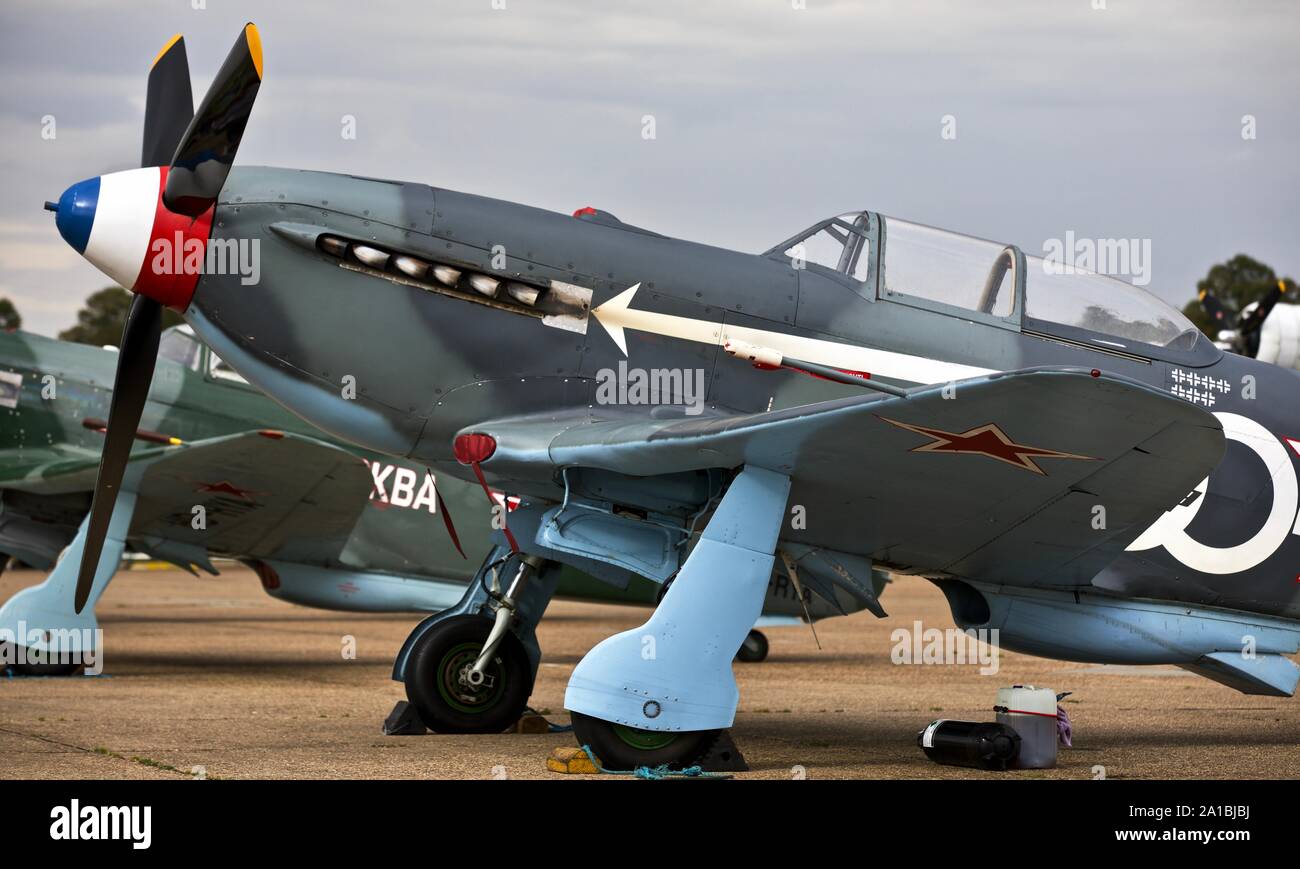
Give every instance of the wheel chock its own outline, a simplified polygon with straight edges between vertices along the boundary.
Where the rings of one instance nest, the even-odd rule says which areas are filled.
[[[406,701],[398,701],[383,723],[383,735],[423,735],[429,731],[414,708]]]
[[[699,762],[700,768],[707,772],[743,772],[751,770],[740,750],[732,738],[729,730],[723,730],[707,753]]]
[[[383,735],[424,735],[430,732],[415,709],[406,701],[398,701],[383,723]],[[543,734],[557,732],[564,729],[552,724],[541,714],[529,710],[506,732],[517,734]]]
[[[643,767],[637,770],[614,774],[634,775],[639,778],[697,777],[719,779],[728,779],[732,777],[726,773],[750,771],[749,766],[728,731],[724,730],[707,753],[692,770],[678,772],[662,767],[652,770]],[[593,759],[584,748],[564,747],[555,747],[546,760],[547,769],[556,773],[590,775],[610,772],[600,768],[600,758]]]
[[[595,775],[601,772],[582,748],[574,747],[555,747],[546,760],[546,766],[549,771],[565,774]]]

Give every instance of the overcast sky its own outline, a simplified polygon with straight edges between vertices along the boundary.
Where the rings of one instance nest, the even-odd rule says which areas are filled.
[[[190,0],[127,3],[5,0],[0,16],[0,295],[13,299],[31,330],[50,335],[71,324],[84,296],[109,282],[63,243],[40,204],[79,179],[137,165],[148,64],[173,32],[185,33],[197,102],[246,19],[260,25],[266,75],[238,160],[421,181],[567,212],[589,204],[667,234],[757,253],[826,215],[864,208],[1007,242],[1040,254],[1047,238],[1151,238],[1153,291],[1181,305],[1210,265],[1242,251],[1300,278],[1300,12],[1294,2],[1158,2],[1075,0],[1020,2],[832,2],[828,0],[495,0],[424,0],[408,3],[357,0],[261,3]],[[341,136],[344,115],[356,117],[356,139]],[[1244,115],[1254,116],[1256,139],[1242,138]],[[941,136],[945,115],[955,118],[956,139]],[[55,139],[42,138],[44,116],[55,117]],[[646,115],[654,116],[655,139],[642,138]]]

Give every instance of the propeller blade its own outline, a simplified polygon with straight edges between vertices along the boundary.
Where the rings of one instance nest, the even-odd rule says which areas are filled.
[[[1221,301],[1206,289],[1200,289],[1198,293],[1200,303],[1203,310],[1215,323],[1219,328],[1230,328],[1233,324],[1229,321],[1233,319]]]
[[[164,204],[173,212],[198,217],[215,202],[228,175],[241,140],[261,82],[262,58],[260,37],[255,26],[249,22],[236,41],[185,132],[171,160],[163,197]]]
[[[147,94],[141,162],[142,167],[169,165],[194,115],[190,75],[183,36],[177,33],[162,49],[154,61],[148,77]]]
[[[128,313],[121,343],[102,455],[94,490],[86,538],[75,592],[75,612],[81,613],[91,591],[114,506],[149,390],[155,366],[161,331],[161,305],[147,297],[137,294]]]
[[[1286,291],[1285,283],[1279,280],[1269,293],[1259,300],[1258,304],[1251,310],[1247,316],[1243,316],[1240,329],[1244,334],[1260,329],[1271,312]]]

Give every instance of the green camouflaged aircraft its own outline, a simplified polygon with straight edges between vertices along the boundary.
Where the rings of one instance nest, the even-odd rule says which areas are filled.
[[[11,648],[9,661],[21,672],[51,674],[74,672],[82,654],[53,664],[28,653],[45,646],[43,641],[22,642],[34,632],[63,631],[65,647],[95,633],[94,607],[127,548],[193,571],[217,572],[212,557],[234,558],[254,568],[269,594],[299,604],[338,610],[436,612],[456,604],[490,548],[494,514],[513,506],[514,499],[446,475],[435,478],[428,469],[341,444],[313,428],[247,384],[184,325],[162,334],[158,362],[120,497],[134,503],[111,530],[87,607],[76,615],[72,603],[78,557],[58,559],[85,525],[102,448],[118,352],[18,332],[0,333],[0,554],[52,572],[45,582],[17,593],[0,608],[0,637],[15,638],[23,654]],[[661,586],[637,577],[621,590],[567,567],[560,577],[559,595],[586,600],[653,605]],[[772,579],[761,625],[793,623],[806,612],[794,588],[782,574]],[[815,619],[861,607],[846,596],[841,610],[807,594],[807,609]],[[741,660],[762,660],[767,640],[755,629],[741,654]]]

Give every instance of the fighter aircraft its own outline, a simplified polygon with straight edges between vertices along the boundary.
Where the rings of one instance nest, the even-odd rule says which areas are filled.
[[[489,501],[479,486],[449,477],[436,480],[429,470],[336,443],[255,390],[182,325],[162,333],[157,367],[132,456],[131,490],[136,508],[100,558],[104,571],[81,615],[73,613],[71,591],[78,559],[57,560],[86,519],[109,406],[116,352],[17,332],[0,332],[0,566],[11,557],[53,573],[46,582],[18,593],[0,607],[0,630],[16,638],[53,631],[74,641],[94,634],[93,610],[125,548],[195,571],[217,574],[214,556],[234,557],[254,568],[268,594],[293,603],[336,610],[434,613],[456,603],[490,547],[492,509],[508,510],[516,500],[494,491]],[[784,575],[773,575],[759,626],[791,624],[861,609],[857,601],[800,600]],[[569,569],[562,571],[556,595],[573,599],[653,606],[659,587],[645,579],[618,590]],[[14,670],[26,675],[68,675],[76,670],[87,649],[58,661],[34,662],[38,641],[21,653],[8,649]],[[502,705],[481,726],[499,730],[516,720],[530,692],[521,692],[517,706]],[[766,657],[766,636],[754,629],[740,652],[741,660],[755,662]],[[418,710],[425,705],[417,685],[411,696]]]
[[[299,170],[231,166],[263,76],[260,37],[247,26],[193,114],[184,55],[174,42],[150,71],[142,168],[74,183],[53,206],[60,234],[87,259],[137,293],[125,331],[76,605],[86,598],[156,352],[159,306],[172,306],[234,369],[287,407],[337,437],[522,497],[492,555],[459,604],[416,627],[394,668],[424,681],[455,668],[466,692],[521,667],[515,632],[527,631],[553,590],[556,562],[618,585],[635,573],[671,585],[645,625],[603,640],[576,665],[564,697],[578,737],[610,767],[690,763],[732,722],[739,696],[730,661],[756,617],[775,562],[819,594],[865,585],[873,566],[926,576],[943,588],[959,626],[997,628],[1004,647],[1071,660],[1182,666],[1246,692],[1292,695],[1300,670],[1288,657],[1300,646],[1299,525],[1300,377],[1217,348],[1173,308],[1123,281],[1045,262],[1019,249],[862,210],[824,219],[755,255],[669,238],[588,206],[568,215],[421,184]],[[261,281],[249,286],[215,254],[260,245]],[[162,254],[179,243],[205,266],[176,270]],[[359,384],[356,401],[339,398],[347,377]],[[441,713],[454,726],[460,694]]]

